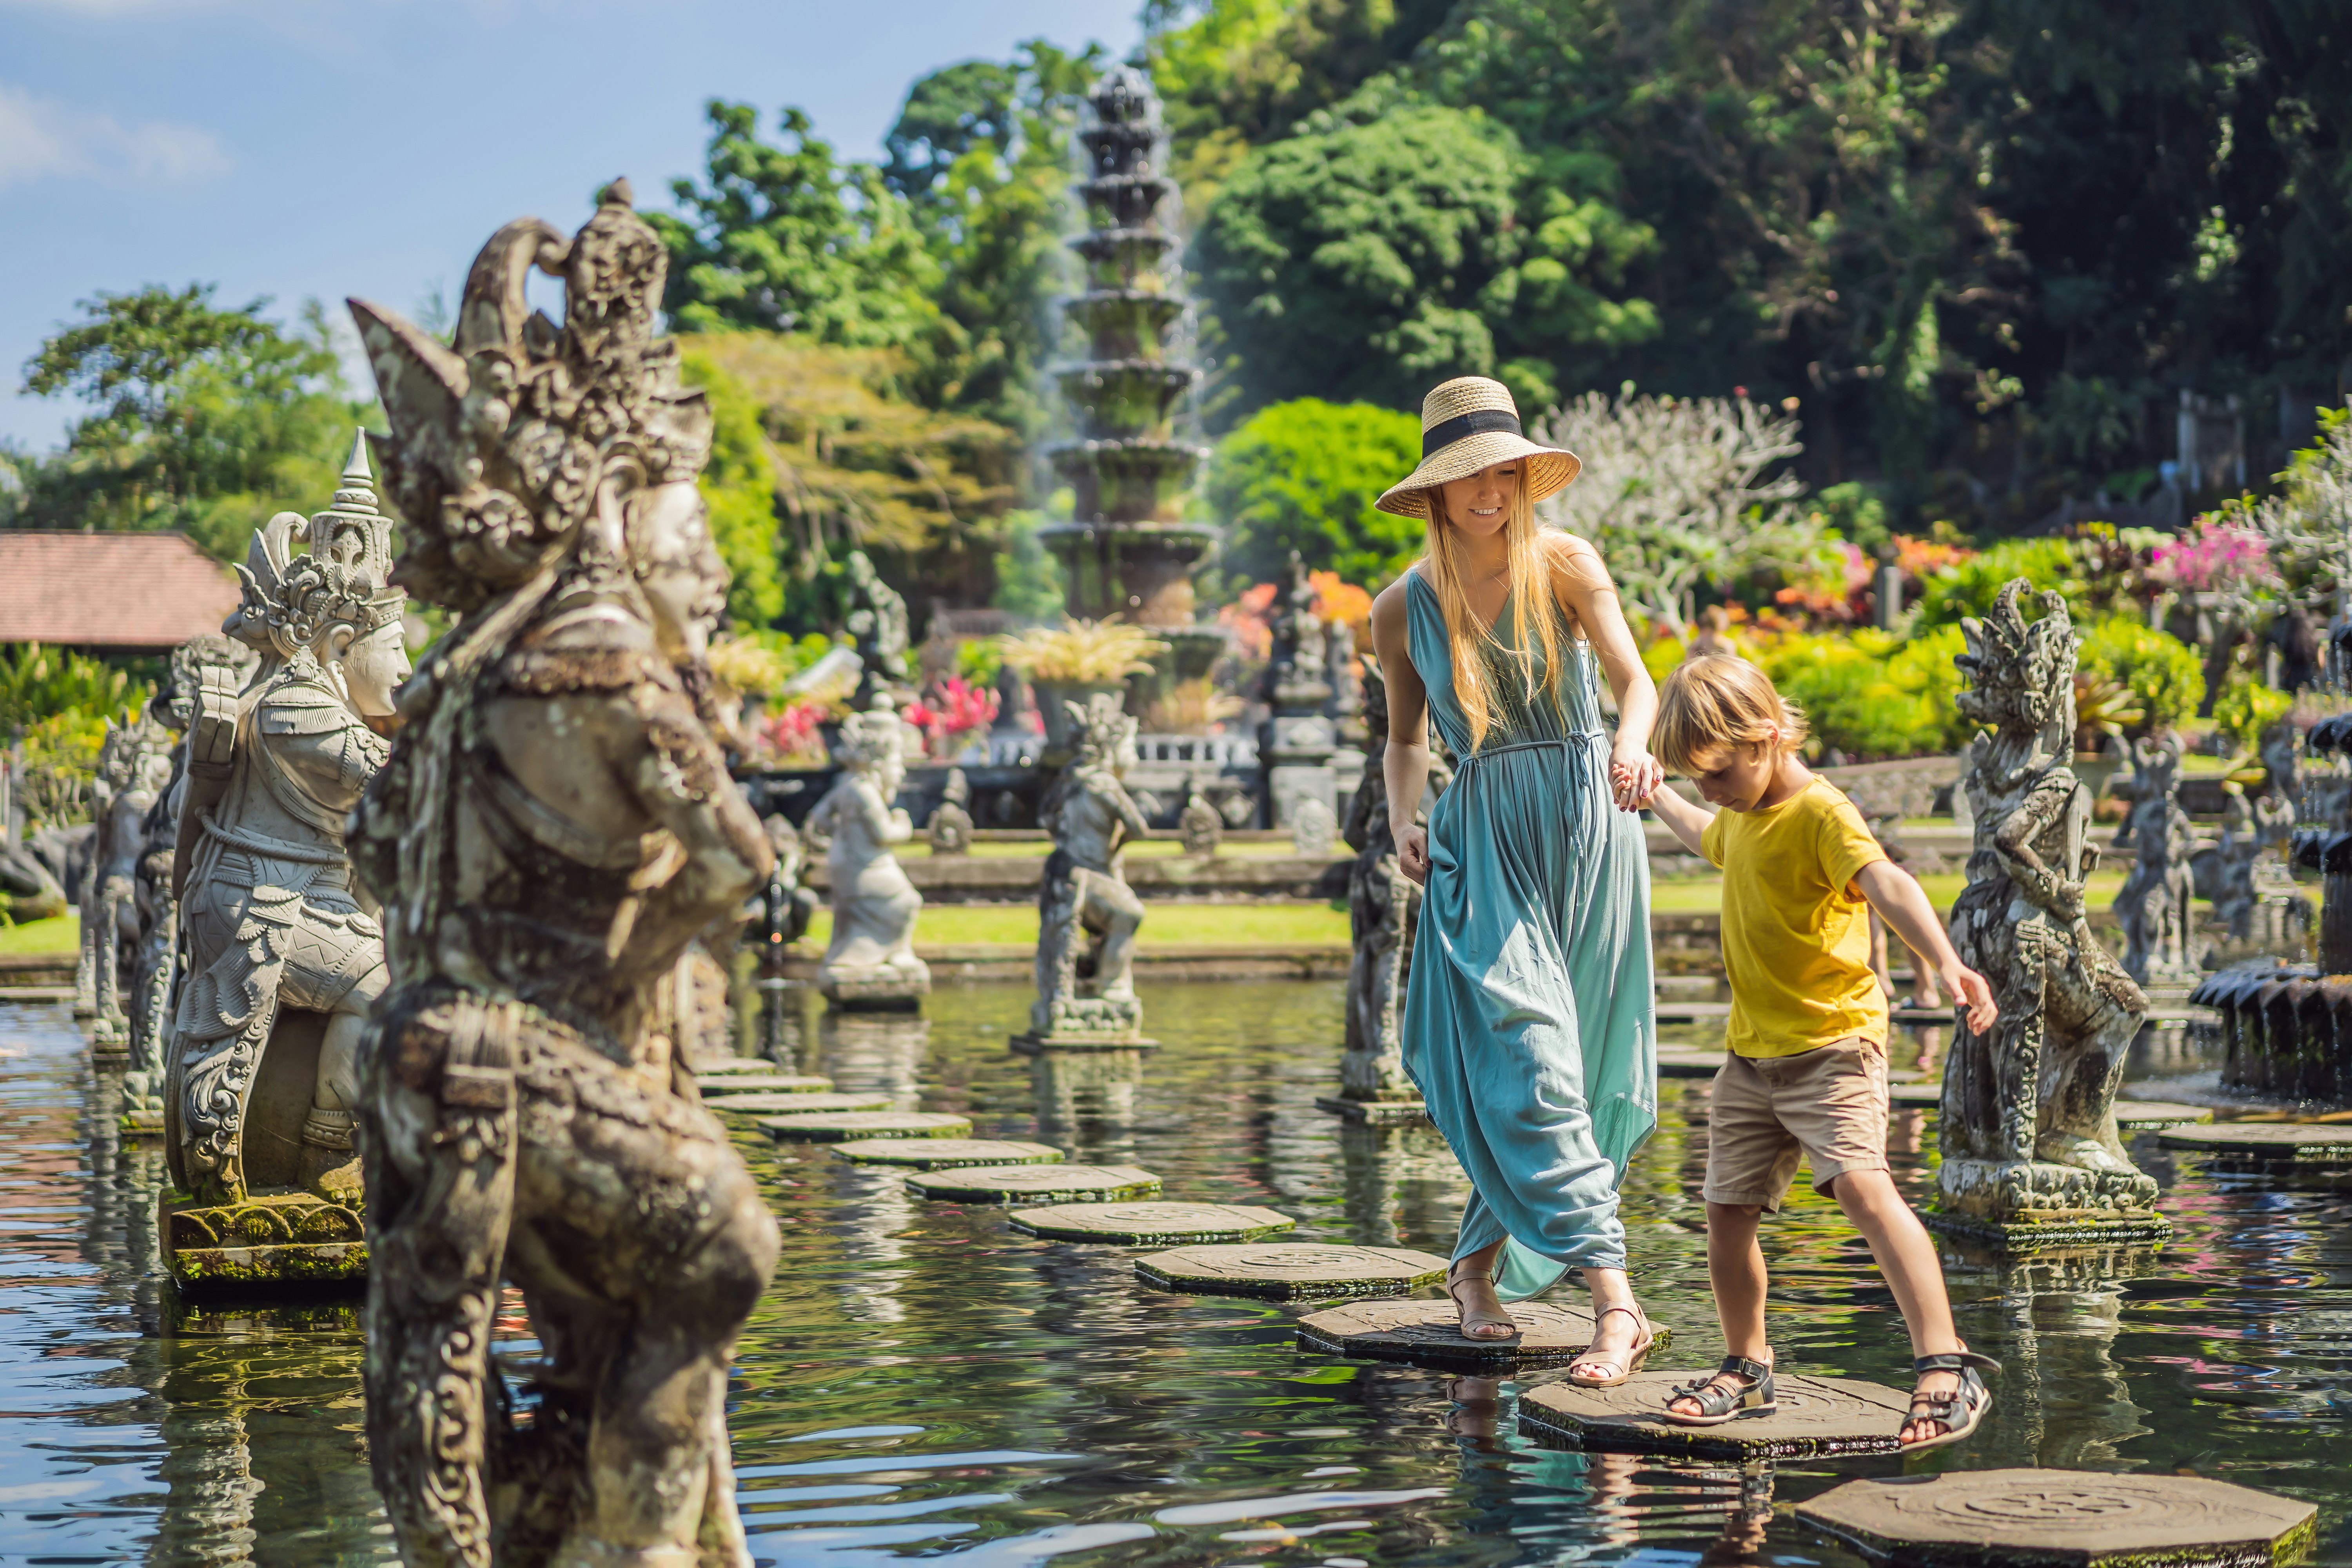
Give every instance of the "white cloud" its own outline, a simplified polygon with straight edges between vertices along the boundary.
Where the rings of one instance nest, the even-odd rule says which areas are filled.
[[[184,183],[220,175],[230,168],[230,157],[216,137],[200,127],[161,121],[124,122],[107,113],[79,109],[0,82],[0,187],[51,177],[74,177],[137,184]]]

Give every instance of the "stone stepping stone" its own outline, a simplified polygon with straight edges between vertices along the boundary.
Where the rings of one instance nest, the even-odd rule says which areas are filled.
[[[1656,1053],[1656,1066],[1659,1078],[1687,1079],[1713,1078],[1723,1065],[1727,1053],[1720,1049],[1706,1049],[1685,1047],[1660,1047]]]
[[[1202,1294],[1316,1300],[1402,1295],[1444,1280],[1447,1259],[1412,1249],[1280,1242],[1252,1246],[1195,1246],[1151,1254],[1136,1260],[1136,1272],[1143,1279],[1166,1289]]]
[[[1305,1348],[1349,1357],[1402,1362],[1427,1366],[1484,1369],[1565,1364],[1591,1345],[1593,1331],[1590,1313],[1580,1307],[1528,1300],[1506,1308],[1522,1330],[1517,1339],[1496,1342],[1469,1340],[1460,1333],[1457,1309],[1448,1300],[1369,1300],[1309,1314],[1298,1320],[1298,1337]],[[1669,1329],[1654,1323],[1657,1336],[1652,1355],[1663,1352],[1672,1342]]]
[[[855,1163],[905,1166],[929,1171],[959,1167],[1041,1164],[1061,1163],[1065,1157],[1062,1150],[1039,1143],[1011,1141],[944,1137],[916,1139],[903,1138],[860,1140],[837,1144],[832,1152],[836,1157]]]
[[[1428,1120],[1425,1107],[1421,1100],[1371,1101],[1351,1100],[1338,1096],[1318,1096],[1314,1102],[1318,1109],[1357,1123],[1374,1126],[1407,1125],[1424,1122]]]
[[[898,1095],[887,1093],[762,1092],[715,1096],[705,1099],[706,1108],[735,1114],[803,1113],[890,1110],[898,1102]]]
[[[2213,1121],[2215,1113],[2212,1108],[2174,1102],[2118,1100],[2114,1107],[2119,1126],[2126,1129],[2156,1129]]]
[[[1257,1206],[1167,1202],[1078,1203],[1050,1208],[1017,1210],[1008,1216],[1014,1227],[1039,1238],[1079,1242],[1139,1244],[1240,1243],[1295,1226],[1296,1221],[1276,1211]]]
[[[1053,1203],[1106,1202],[1156,1194],[1161,1188],[1160,1177],[1136,1166],[1083,1163],[1000,1164],[928,1172],[908,1176],[906,1185],[919,1197],[977,1204],[999,1204],[1039,1200]]]
[[[725,1058],[695,1061],[688,1064],[691,1071],[698,1078],[719,1075],[745,1073],[757,1075],[771,1074],[780,1070],[777,1063],[765,1058]]]
[[[1665,1453],[1693,1458],[1739,1459],[1892,1453],[1899,1450],[1899,1431],[1909,1407],[1909,1392],[1853,1379],[1784,1374],[1775,1378],[1780,1410],[1709,1427],[1687,1427],[1664,1420],[1662,1413],[1673,1389],[1704,1375],[1704,1369],[1679,1371],[1643,1371],[1615,1388],[1587,1389],[1559,1382],[1528,1391],[1520,1399],[1521,1429],[1595,1450]]]
[[[881,1140],[919,1141],[962,1138],[972,1131],[969,1118],[952,1114],[890,1111],[838,1111],[761,1118],[757,1124],[772,1137],[782,1141],[836,1142]]]
[[[1890,1105],[1895,1108],[1933,1108],[1940,1105],[1941,1089],[1940,1083],[1911,1082],[1894,1082],[1889,1085]]]
[[[711,1078],[697,1076],[698,1090],[706,1100],[745,1094],[787,1094],[796,1096],[824,1094],[833,1089],[833,1080],[827,1078],[775,1074],[729,1073]]]
[[[2327,1124],[2237,1122],[2201,1126],[2178,1126],[2161,1131],[2158,1137],[2162,1147],[2200,1152],[2249,1160],[2304,1163],[2352,1163],[2352,1126]]]
[[[2290,1563],[2311,1551],[2316,1510],[2314,1505],[2201,1477],[2009,1468],[1966,1470],[1848,1482],[1797,1506],[1798,1521],[1856,1546],[1874,1560],[2002,1568],[2009,1564],[2082,1563],[2199,1568]]]

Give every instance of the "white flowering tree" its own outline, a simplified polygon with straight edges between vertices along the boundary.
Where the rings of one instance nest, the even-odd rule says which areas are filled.
[[[1702,584],[1728,584],[1761,570],[1799,571],[1811,564],[1822,549],[1821,524],[1794,506],[1802,484],[1780,467],[1801,450],[1797,419],[1746,399],[1658,397],[1628,394],[1612,400],[1594,392],[1538,419],[1531,438],[1574,452],[1584,463],[1579,480],[1537,508],[1540,520],[1591,540],[1599,547],[1629,606],[1683,634],[1692,613],[1694,591]]]

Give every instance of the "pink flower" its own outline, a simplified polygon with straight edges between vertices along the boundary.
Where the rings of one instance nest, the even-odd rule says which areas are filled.
[[[2281,581],[2268,558],[2268,542],[2256,530],[2208,514],[2199,517],[2187,535],[2158,545],[2152,550],[2148,577],[2162,586],[2189,591],[2210,591],[2233,583],[2252,586],[2274,586]]]

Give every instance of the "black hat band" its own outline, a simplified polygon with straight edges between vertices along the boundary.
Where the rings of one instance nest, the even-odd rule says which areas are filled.
[[[1425,461],[1445,447],[1468,437],[1481,434],[1498,433],[1523,436],[1522,421],[1515,413],[1499,410],[1483,410],[1457,416],[1425,430],[1423,438],[1423,458]]]

